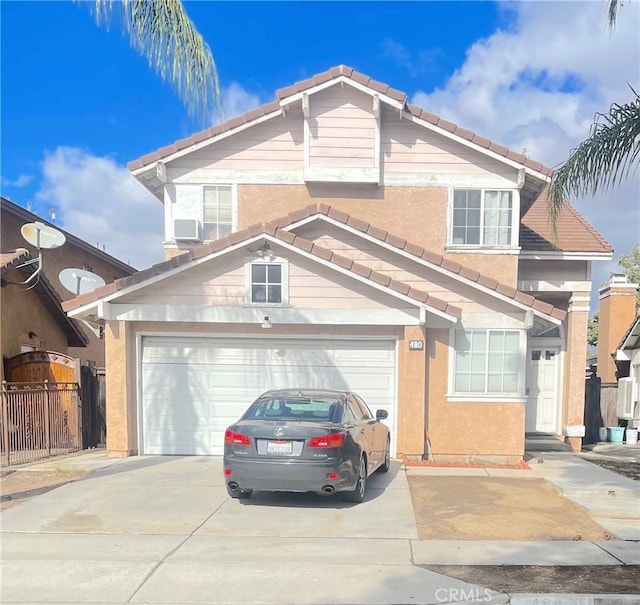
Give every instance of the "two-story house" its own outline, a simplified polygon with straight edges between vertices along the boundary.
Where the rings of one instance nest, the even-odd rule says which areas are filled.
[[[105,322],[108,375],[108,449],[111,454],[220,454],[224,431],[263,390],[284,387],[318,387],[355,390],[375,409],[388,409],[393,454],[447,460],[516,463],[522,459],[526,432],[562,434],[575,450],[580,447],[583,424],[586,339],[592,261],[612,258],[612,247],[569,206],[561,213],[555,246],[548,223],[545,193],[553,169],[407,103],[406,95],[342,65],[276,92],[276,101],[131,162],[130,172],[164,204],[166,261],[65,304],[69,316]]]

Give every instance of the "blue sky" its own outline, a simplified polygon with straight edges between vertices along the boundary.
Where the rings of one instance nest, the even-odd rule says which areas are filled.
[[[632,1],[623,8],[617,30],[611,35],[606,28],[606,0],[590,2],[255,2],[186,2],[188,13],[211,47],[219,69],[227,118],[273,99],[276,89],[343,63],[407,93],[413,102],[549,165],[559,164],[587,133],[595,111],[605,111],[613,101],[630,101],[629,84],[640,89],[640,3]],[[2,194],[23,206],[29,204],[44,217],[55,207],[58,223],[90,242],[100,242],[111,253],[140,268],[162,259],[161,205],[126,175],[125,163],[200,129],[200,124],[190,120],[174,93],[130,46],[117,25],[108,30],[97,26],[86,4],[67,2],[1,2],[1,158]],[[622,188],[597,199],[577,200],[577,208],[624,254],[640,239],[639,189],[637,172]],[[602,263],[593,278],[599,283],[611,267]],[[126,217],[127,229],[112,229]],[[612,214],[611,203],[621,210]]]

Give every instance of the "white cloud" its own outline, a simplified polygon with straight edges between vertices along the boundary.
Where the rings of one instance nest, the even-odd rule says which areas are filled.
[[[222,102],[225,116],[225,120],[244,113],[261,105],[262,101],[258,95],[247,91],[238,82],[232,82],[230,85],[222,89]]]
[[[616,30],[609,33],[606,17],[606,2],[519,2],[505,5],[513,18],[511,26],[475,43],[468,51],[464,64],[453,74],[442,88],[427,92],[417,91],[411,102],[517,151],[527,150],[525,154],[553,167],[565,160],[578,143],[587,137],[596,112],[606,112],[613,102],[627,102],[634,98],[629,86],[639,89],[640,59],[638,32],[640,9],[638,3],[628,3],[621,9]],[[615,258],[631,249],[640,239],[640,180],[636,171],[620,188],[595,197],[573,201],[579,211],[615,247]],[[594,263],[594,292],[616,263]],[[592,309],[597,305],[597,297],[592,297]]]
[[[434,65],[441,53],[441,49],[421,50],[416,57],[412,56],[410,52],[401,44],[391,38],[387,38],[382,41],[381,45],[383,56],[390,59],[408,72],[411,77],[415,78],[434,69]]]
[[[0,178],[0,183],[5,187],[10,187],[21,188],[26,186],[33,180],[33,176],[29,175],[21,174],[15,180],[11,180],[4,177]]]
[[[110,157],[98,157],[84,150],[72,147],[58,147],[51,153],[46,153],[43,165],[43,185],[37,195],[38,199],[57,208],[57,216],[60,226],[89,243],[104,246],[107,253],[140,269],[163,260],[163,204],[133,178],[125,167],[118,164]]]

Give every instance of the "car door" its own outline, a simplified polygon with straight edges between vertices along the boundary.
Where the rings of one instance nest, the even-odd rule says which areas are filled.
[[[365,429],[365,434],[367,441],[367,454],[369,462],[369,471],[375,470],[381,463],[381,448],[377,443],[379,436],[377,429],[379,424],[371,412],[368,407],[360,397],[354,394],[352,397],[360,412],[361,421]]]
[[[359,443],[369,462],[369,467],[373,461],[371,457],[376,455],[373,447],[374,439],[373,428],[368,421],[359,404],[354,396],[351,393],[347,398],[347,405],[350,412],[355,419],[354,422],[354,439]]]

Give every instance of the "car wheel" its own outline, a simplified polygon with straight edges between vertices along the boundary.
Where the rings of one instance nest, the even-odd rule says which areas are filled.
[[[381,473],[385,473],[389,471],[390,467],[390,442],[388,438],[387,442],[384,458],[382,465],[377,469]]]
[[[252,490],[245,490],[237,489],[233,490],[227,486],[227,490],[228,494],[231,498],[238,499],[245,499],[250,498],[252,494]]]
[[[361,503],[364,499],[367,477],[367,469],[364,457],[361,457],[358,469],[358,476],[355,488],[353,491],[344,492],[344,499],[348,502]]]

